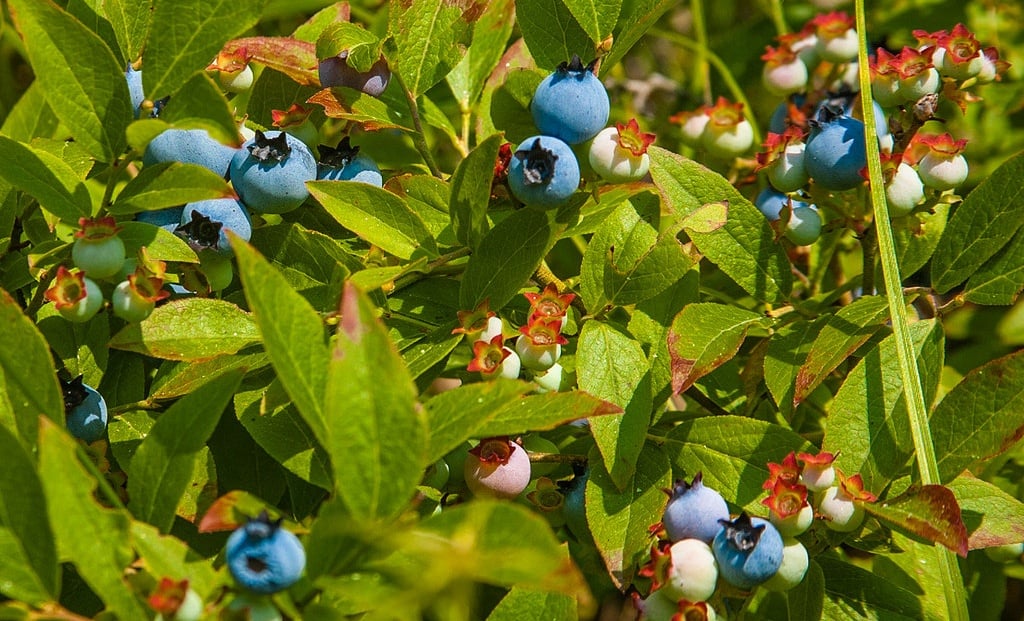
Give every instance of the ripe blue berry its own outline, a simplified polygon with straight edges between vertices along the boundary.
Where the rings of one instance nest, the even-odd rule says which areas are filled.
[[[511,158],[508,170],[508,182],[513,195],[525,204],[546,207],[556,206],[566,201],[578,188],[580,180],[580,171],[578,162],[574,153],[568,144],[557,138],[549,136],[533,136],[521,143]]]
[[[808,173],[815,183],[825,189],[838,191],[851,189],[863,183],[864,179],[859,173],[867,164],[863,122],[842,114],[831,107],[827,106],[822,110],[818,121],[812,121],[812,127],[805,149],[805,165]]]
[[[383,177],[376,163],[367,155],[360,153],[360,147],[350,145],[350,138],[346,135],[334,149],[327,145],[320,145],[317,179],[322,180],[355,181],[365,183],[379,187],[383,187]]]
[[[593,72],[595,61],[585,67],[578,56],[574,55],[571,61],[561,63],[555,71],[544,79],[536,89],[531,105],[531,110],[535,124],[543,135],[556,137],[569,144],[578,144],[593,137],[606,126],[610,111],[610,102],[605,87]]]
[[[782,563],[784,546],[782,538],[774,526],[766,520],[759,518],[751,518],[744,512],[735,521],[721,520],[723,527],[715,537],[712,546],[719,568],[720,575],[732,585],[742,589],[750,589],[769,580],[778,570]]]
[[[172,128],[164,131],[153,139],[147,147],[143,157],[143,164],[148,165],[163,162],[182,162],[200,165],[223,177],[227,174],[229,164],[239,149],[224,144],[216,140],[204,129],[176,129]]]
[[[240,586],[256,593],[271,594],[287,588],[299,580],[305,565],[305,553],[302,544],[294,534],[280,527],[280,520],[272,522],[264,511],[259,517],[251,520],[233,532],[226,543],[226,559],[229,570]]]
[[[233,253],[227,237],[227,232],[231,231],[245,242],[251,238],[252,229],[250,217],[244,205],[232,197],[206,200],[187,204],[182,211],[180,224],[174,232],[186,241],[192,249],[198,252],[206,248],[231,257]]]
[[[74,436],[88,443],[94,442],[102,438],[106,430],[108,415],[107,406],[101,394],[93,388],[83,383],[80,375],[67,383],[61,380],[67,430]]]
[[[669,538],[673,541],[679,541],[683,539],[697,539],[709,544],[721,528],[720,521],[729,519],[729,509],[723,497],[716,491],[703,485],[702,472],[698,472],[689,485],[682,479],[677,480],[672,490],[672,494],[664,513],[662,521]]]
[[[390,80],[391,73],[386,61],[382,56],[367,72],[359,72],[347,63],[348,49],[335,56],[319,62],[318,70],[321,87],[326,88],[338,86],[351,88],[378,98],[385,90]]]
[[[298,139],[283,132],[269,132],[269,136],[257,130],[255,138],[244,143],[242,149],[234,155],[229,167],[229,176],[240,199],[251,211],[259,213],[284,213],[296,209],[309,195],[305,183],[316,178],[316,162],[308,147]]]

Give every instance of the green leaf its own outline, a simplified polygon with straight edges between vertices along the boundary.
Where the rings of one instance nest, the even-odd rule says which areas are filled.
[[[573,598],[568,595],[527,589],[519,587],[513,587],[505,597],[498,603],[487,617],[487,621],[520,621],[524,619],[543,619],[547,621],[574,621],[579,619],[576,602]]]
[[[807,356],[815,339],[825,323],[825,318],[819,318],[813,321],[798,321],[787,324],[775,331],[770,338],[763,365],[765,382],[774,400],[784,417],[789,418],[793,411],[793,399],[796,378],[800,368]]]
[[[673,392],[679,393],[688,389],[696,381],[730,359],[735,355],[750,329],[756,327],[767,327],[769,323],[764,316],[732,306],[709,303],[689,304],[674,319],[667,337],[671,363]]]
[[[225,144],[235,146],[241,143],[233,112],[234,106],[228,102],[220,88],[206,72],[194,74],[171,99],[161,113],[160,120],[171,123],[178,128],[205,128],[213,138]]]
[[[260,331],[265,349],[280,380],[301,415],[322,446],[327,436],[323,403],[327,380],[329,357],[323,322],[317,312],[297,293],[288,285],[283,276],[249,245],[232,236],[232,243],[246,297]]]
[[[495,164],[500,147],[504,142],[504,138],[497,134],[489,137],[472,151],[460,162],[451,179],[451,194],[449,210],[456,237],[460,243],[474,249],[478,248],[480,242],[488,230],[487,207],[489,203]]]
[[[26,144],[36,137],[51,137],[58,126],[59,122],[46,100],[40,82],[33,81],[10,109],[0,128],[0,133],[12,139]]]
[[[163,533],[169,532],[174,521],[176,510],[191,481],[196,461],[240,383],[245,370],[236,368],[212,379],[179,400],[159,417],[135,452],[128,467],[128,479],[129,507],[135,516],[157,527]]]
[[[538,590],[564,593],[592,603],[584,578],[570,559],[544,519],[528,509],[515,503],[479,499],[471,502],[453,506],[424,520],[403,539],[408,544],[399,550],[396,561],[403,564],[414,555],[423,566],[439,572],[451,581],[470,580],[505,586],[517,585]]]
[[[633,201],[626,201],[607,217],[588,244],[581,268],[581,292],[589,311],[596,312],[608,305],[631,305],[656,296],[681,278],[693,264],[671,231],[660,234],[652,224],[639,215]]]
[[[121,63],[101,38],[49,0],[10,0],[9,7],[24,41],[29,61],[33,67],[47,69],[36,73],[36,78],[53,112],[68,129],[78,143],[101,162],[111,162],[126,148],[125,129],[134,116]],[[5,167],[13,161],[6,160]]]
[[[0,451],[4,456],[4,466],[0,471],[0,590],[5,596],[37,606],[56,599],[59,592],[59,569],[54,537],[48,522],[40,517],[47,515],[47,504],[43,489],[33,461],[12,431],[0,425]]]
[[[316,58],[321,59],[327,59],[336,56],[343,51],[347,51],[347,57],[344,62],[359,72],[368,72],[380,57],[381,41],[377,36],[360,25],[345,21],[337,21],[326,28],[320,35],[316,43]]]
[[[481,113],[478,119],[477,135],[489,135],[496,132],[504,132],[506,139],[516,145],[537,133],[529,106],[537,87],[544,78],[544,73],[527,68],[504,71],[499,67],[485,85],[485,89],[478,109]],[[514,60],[527,65],[532,64],[524,49],[521,40],[508,51]],[[510,62],[507,54],[502,61]],[[527,58],[515,56],[517,52]]]
[[[580,25],[594,43],[599,43],[609,36],[618,19],[624,0],[564,0],[567,7]]]
[[[260,351],[256,353],[244,353],[236,355],[222,355],[209,359],[193,362],[167,363],[162,365],[150,388],[149,399],[154,400],[172,399],[190,393],[214,375],[218,375],[232,369],[241,368],[250,371],[261,369],[270,364],[265,352]]]
[[[462,108],[468,111],[471,105],[480,95],[488,78],[500,60],[515,24],[515,0],[492,0],[474,26],[472,43],[459,63],[446,77],[449,87]]]
[[[931,543],[923,543],[902,534],[898,529],[890,534],[891,544],[898,552],[874,556],[870,565],[873,574],[913,593],[918,596],[925,619],[947,619],[950,613],[945,600],[945,586],[940,564],[940,557],[947,552]]]
[[[538,67],[553,71],[560,63],[569,61],[575,53],[587,63],[596,55],[594,43],[562,0],[528,0],[516,2],[516,17],[527,46]]]
[[[175,580],[188,579],[190,588],[203,598],[207,597],[217,584],[217,574],[207,559],[175,537],[161,534],[158,529],[141,522],[133,521],[130,526],[133,547],[137,550],[146,569],[152,576],[169,577]]]
[[[507,217],[488,232],[481,242],[478,250],[471,256],[462,279],[460,294],[460,305],[465,309],[472,309],[485,299],[489,300],[491,308],[500,308],[510,301],[535,271],[555,242],[556,232],[549,219],[547,213],[531,209],[521,209]]]
[[[136,559],[129,543],[129,517],[124,510],[107,509],[99,505],[94,497],[97,482],[77,459],[79,447],[76,441],[47,420],[40,418],[39,439],[39,472],[49,507],[49,520],[62,559],[73,563],[82,579],[101,599],[109,610],[122,619],[147,619],[151,613],[125,584],[123,574]]]
[[[104,0],[101,6],[106,17],[112,27],[119,46],[125,58],[131,62],[139,57],[143,48],[150,29],[152,10],[152,0]]]
[[[291,404],[291,400],[279,381],[274,381],[273,369],[267,369],[251,380],[247,379],[243,389],[236,394],[234,401],[236,414],[240,422],[256,443],[277,462],[301,479],[327,491],[332,489],[330,460],[326,452],[296,408]],[[247,389],[251,385],[256,388]]]
[[[195,253],[182,238],[158,226],[143,222],[127,221],[119,223],[120,229],[119,236],[125,244],[126,256],[135,257],[140,247],[146,246],[148,258],[155,260],[174,261],[188,263],[198,263],[198,257]]]
[[[955,495],[961,511],[961,516],[968,533],[968,548],[972,550],[989,547],[1018,543],[1024,539],[1024,503],[988,482],[965,475],[958,477],[949,483],[948,487]]]
[[[361,268],[361,262],[347,251],[343,244],[329,236],[319,232],[307,229],[297,224],[283,223],[278,225],[260,227],[254,230],[250,243],[278,268],[290,286],[303,296],[318,311],[328,312],[335,309],[340,295],[340,282],[353,270]]]
[[[401,354],[410,376],[414,380],[448,357],[448,356],[462,340],[462,334],[452,334],[451,330],[453,326],[449,323],[433,331],[424,338],[411,346],[402,350]]]
[[[176,162],[170,162],[145,166],[141,173],[128,182],[109,208],[110,214],[129,214],[177,206],[196,201],[234,196],[234,192],[228,186],[223,177],[199,165]]]
[[[867,488],[878,490],[903,473],[914,450],[896,348],[895,335],[890,335],[867,353],[847,376],[842,386],[830,404],[823,450],[839,454],[835,465],[845,472],[860,473]],[[909,325],[926,402],[931,403],[935,396],[942,368],[944,337],[941,325],[935,321],[920,321]]]
[[[405,86],[417,98],[443,79],[458,64],[463,54],[462,44],[469,33],[471,24],[484,12],[485,4],[474,1],[463,5],[445,0],[413,0],[391,6],[389,13],[389,32],[397,49],[388,58],[390,67],[400,75]]]
[[[203,298],[187,298],[172,301],[157,308],[149,318],[143,322],[129,324],[111,339],[109,346],[163,359],[192,361],[207,359],[226,354],[233,354],[247,346],[260,342],[260,334],[252,316],[227,301]]]
[[[971,371],[945,396],[932,413],[930,424],[940,477],[943,482],[951,481],[972,464],[986,460],[1005,451],[1017,443],[1024,433],[1024,352],[1019,351],[981,366]]]
[[[0,135],[0,159],[5,163],[0,169],[0,177],[15,187],[36,199],[42,208],[74,226],[80,217],[90,216],[92,208],[92,200],[83,182],[65,162],[48,153]]]
[[[934,206],[930,212],[918,212],[905,219],[902,224],[892,227],[897,256],[897,261],[904,278],[915,273],[927,264],[938,245],[948,220],[950,205],[943,203]],[[876,266],[876,283],[884,282],[884,276],[880,262]]]
[[[956,498],[951,490],[940,485],[925,485],[913,487],[897,497],[884,499],[884,501],[860,503],[866,512],[905,531],[932,542],[939,543],[961,556],[966,556],[968,549],[967,533]]]
[[[1024,287],[1024,230],[1018,229],[1012,240],[969,277],[963,294],[966,301],[978,304],[993,305],[1011,305]]]
[[[618,19],[617,31],[614,37],[612,48],[602,62],[600,76],[604,77],[608,70],[619,65],[622,58],[671,7],[676,6],[675,0],[623,0]]]
[[[733,505],[756,514],[764,513],[761,500],[764,496],[763,484],[770,474],[766,465],[770,462],[779,463],[789,451],[817,453],[816,449],[795,433],[781,426],[741,416],[715,416],[686,421],[671,429],[666,437],[664,448],[672,460],[674,477],[693,477],[698,471],[702,472],[705,485],[717,490]]]
[[[723,226],[710,230],[691,221],[696,228],[683,228],[701,253],[750,294],[759,300],[771,303],[778,303],[786,299],[792,287],[792,270],[783,246],[775,241],[773,232],[764,216],[723,177],[688,159],[658,147],[650,147],[651,175],[664,196],[669,207],[685,226],[686,218],[710,203],[722,204],[724,200],[727,210],[727,220]]]
[[[251,89],[246,109],[249,116],[246,125],[254,128],[271,129],[273,125],[273,109],[287,109],[291,103],[317,103],[310,98],[315,95],[319,86],[317,63],[312,45],[310,44],[308,58],[310,62],[309,76],[312,86],[301,82],[297,82],[298,76],[271,69],[270,66],[260,73]],[[246,42],[252,39],[241,39]]]
[[[425,402],[425,412],[429,431],[426,461],[432,462],[459,446],[468,439],[475,436],[482,420],[505,405],[518,403],[531,388],[529,383],[510,380],[498,380],[467,384],[453,390],[444,392]]]
[[[1020,209],[1024,195],[1024,189],[1018,181],[1024,177],[1024,154],[1019,154],[1002,165],[973,190],[951,217],[935,251],[931,264],[931,279],[933,288],[939,293],[945,293],[968,278],[1003,247],[1024,223],[1024,210]]]
[[[314,181],[307,184],[312,195],[336,221],[368,242],[402,259],[410,259],[425,253],[433,258],[438,255],[436,244],[423,222],[402,198],[386,190],[363,183],[330,181]]]
[[[353,515],[364,519],[395,517],[407,506],[425,468],[426,427],[424,419],[416,408],[416,389],[397,351],[389,340],[382,324],[375,318],[377,310],[367,298],[349,283],[342,294],[341,319],[329,366],[323,409],[328,432],[325,444],[334,468],[335,491]]]
[[[55,359],[59,359],[70,376],[83,375],[84,383],[94,387],[98,387],[105,373],[110,356],[107,345],[110,339],[109,321],[91,321],[83,323],[70,322],[63,318],[52,305],[46,305],[38,312],[36,325],[46,340]]]
[[[579,391],[553,392],[528,396],[514,403],[505,404],[490,415],[484,418],[474,432],[482,436],[513,436],[530,431],[540,431],[553,429],[572,421],[587,418],[620,413],[621,409],[611,403]]]
[[[660,447],[648,444],[640,454],[634,473],[621,488],[614,482],[596,454],[592,454],[590,460],[590,473],[585,490],[585,502],[586,518],[595,542],[613,582],[621,589],[632,583],[637,571],[647,559],[651,546],[650,526],[661,520],[668,499],[663,490],[672,486],[672,475],[669,460]]]
[[[177,93],[193,74],[204,69],[218,53],[225,42],[244,33],[257,23],[267,0],[254,0],[243,2],[235,0],[153,0],[152,23],[159,26],[151,29],[146,46],[146,63],[143,75],[144,91],[148,99],[154,100]]]
[[[914,594],[871,572],[841,560],[830,554],[815,556],[814,562],[819,565],[825,577],[825,591],[826,595],[823,619],[884,619],[888,621],[900,621],[905,619],[924,620],[919,600]]]
[[[800,403],[818,387],[830,373],[870,338],[888,318],[888,307],[886,299],[882,296],[863,296],[852,303],[839,309],[827,322],[817,335],[807,355],[796,376],[793,400],[794,407]]]
[[[820,566],[812,560],[809,565],[803,580],[786,594],[790,619],[804,621],[820,621],[822,617],[825,583],[825,579]]]
[[[366,130],[398,129],[410,133],[415,133],[410,114],[403,111],[409,107],[406,101],[401,108],[395,107],[380,99],[347,87],[334,87],[321,90],[308,97],[307,102],[322,106],[327,117],[359,122]]]
[[[623,416],[597,418],[591,422],[591,430],[604,461],[606,470],[617,487],[622,490],[634,473],[638,456],[643,447],[651,416],[652,398],[650,387],[650,372],[646,356],[639,342],[610,324],[598,321],[587,321],[579,336],[576,356],[578,383],[581,390],[615,405],[623,411]]]
[[[695,264],[685,275],[664,292],[637,305],[630,318],[628,329],[647,349],[651,371],[651,390],[654,397],[652,405],[659,406],[665,402],[672,393],[671,358],[669,351],[667,336],[674,317],[687,305],[697,302],[699,298],[699,268]]]
[[[21,307],[7,292],[0,290],[0,321],[3,337],[0,341],[0,368],[5,389],[0,392],[9,403],[14,419],[2,421],[12,431],[17,431],[26,447],[35,448],[40,415],[44,415],[60,426],[64,427],[64,410],[62,393],[46,341],[31,320],[23,314]]]

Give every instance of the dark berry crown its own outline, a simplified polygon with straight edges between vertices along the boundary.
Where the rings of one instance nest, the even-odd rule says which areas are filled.
[[[249,519],[244,527],[246,534],[250,537],[260,539],[264,539],[269,537],[280,528],[283,518],[272,520],[265,509],[257,516]]]
[[[586,72],[594,73],[597,62],[596,58],[585,66],[583,65],[579,56],[574,54],[571,60],[567,62],[565,61],[561,62],[556,69],[561,74],[570,73],[582,75]]]
[[[813,127],[820,127],[828,124],[845,115],[845,112],[841,100],[831,99],[826,101],[821,107],[816,119],[809,120],[808,123]]]
[[[748,552],[753,550],[757,545],[766,526],[762,524],[754,527],[748,514],[744,512],[733,521],[722,519],[718,522],[724,527],[726,539],[732,547],[741,552]]]
[[[670,494],[672,498],[677,498],[695,489],[699,490],[702,486],[702,471],[698,471],[694,476],[691,482],[687,483],[684,479],[677,479],[674,484]]]
[[[65,414],[69,413],[84,402],[88,394],[83,385],[83,375],[80,375],[69,381],[60,380],[61,384]]]
[[[218,245],[220,237],[220,233],[223,223],[212,220],[196,210],[192,210],[190,223],[177,226],[174,232],[192,246],[201,248],[212,248]]]
[[[515,152],[514,157],[524,162],[523,173],[525,185],[535,185],[548,183],[554,174],[555,166],[558,156],[551,151],[542,147],[540,138],[536,138],[529,150],[520,150]]]
[[[340,140],[337,146],[333,148],[328,145],[319,144],[319,153],[320,155],[319,164],[334,168],[343,168],[353,160],[359,154],[360,147],[350,145],[350,137],[346,136]]]
[[[291,152],[291,148],[287,141],[287,134],[281,131],[276,138],[270,139],[261,131],[256,129],[254,143],[248,147],[250,154],[261,162],[280,162],[287,158]]]

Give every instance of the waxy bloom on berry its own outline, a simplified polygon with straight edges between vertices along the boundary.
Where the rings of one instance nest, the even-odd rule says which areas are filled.
[[[769,133],[763,146],[763,150],[756,155],[758,169],[767,169],[770,183],[774,188],[783,193],[795,191],[805,186],[809,180],[804,160],[805,146],[803,130],[795,126],[790,126],[781,134]]]
[[[802,465],[800,480],[810,491],[821,491],[832,485],[835,479],[835,471],[833,464],[838,454],[823,451],[815,455],[804,453],[797,454],[797,459]]]
[[[765,62],[762,72],[762,81],[766,88],[773,94],[783,96],[801,91],[806,88],[808,79],[808,71],[807,66],[797,53],[788,45],[784,43],[775,48],[766,45],[766,52],[761,57]]]
[[[744,117],[742,102],[733,104],[723,97],[719,97],[715,105],[707,110],[709,119],[703,131],[701,138],[701,144],[712,156],[724,159],[730,159],[741,155],[750,149],[753,143],[753,129],[748,120]]]
[[[926,186],[939,191],[954,189],[966,180],[968,173],[968,164],[962,153],[967,143],[965,139],[955,140],[949,133],[935,135],[917,134],[914,140],[915,148],[926,147],[928,152],[918,160],[917,166],[920,177]]]
[[[467,485],[474,494],[480,496],[511,499],[519,495],[528,485],[531,475],[531,464],[526,451],[507,437],[495,437],[481,440],[479,444],[469,451],[470,455],[465,461],[464,472]]]

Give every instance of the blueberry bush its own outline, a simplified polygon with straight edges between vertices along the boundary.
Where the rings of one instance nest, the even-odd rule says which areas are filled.
[[[1024,124],[1024,11],[1015,0],[395,0],[1,0],[0,5],[0,514],[0,619],[523,620],[619,619],[676,620],[1011,619],[1022,614],[1024,529],[1024,327]]]

